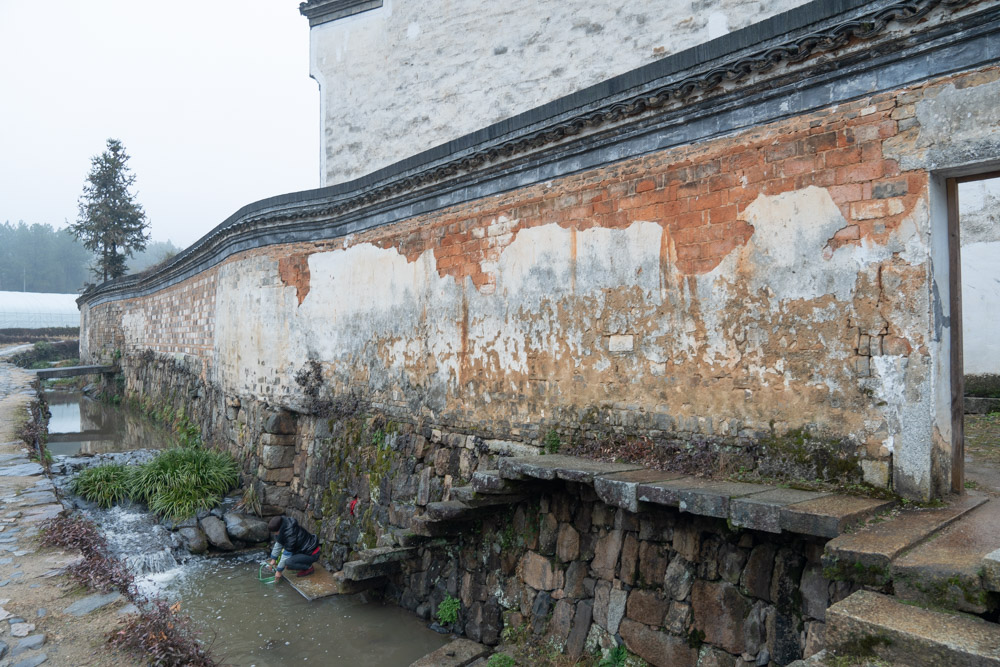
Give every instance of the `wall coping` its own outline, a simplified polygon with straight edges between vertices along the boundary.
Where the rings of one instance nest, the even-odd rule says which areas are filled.
[[[310,0],[299,4],[299,12],[309,19],[310,28],[344,18],[382,7],[384,0]]]
[[[590,87],[406,159],[349,182],[271,197],[246,205],[155,272],[120,277],[85,292],[76,302],[81,306],[142,296],[181,282],[240,252],[269,245],[334,238],[392,223],[410,217],[678,145],[684,145],[910,83],[999,61],[992,42],[1000,32],[1000,8],[995,6],[943,22],[901,36],[890,34],[889,26],[927,19],[936,9],[943,15],[973,4],[973,0],[925,0],[869,3],[858,0],[815,0],[810,3]]]

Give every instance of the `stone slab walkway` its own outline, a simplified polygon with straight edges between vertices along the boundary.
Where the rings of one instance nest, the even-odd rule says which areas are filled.
[[[642,505],[658,505],[678,508],[682,512],[731,520],[735,526],[774,533],[786,531],[827,538],[836,537],[854,525],[890,507],[893,503],[881,500],[755,484],[700,478],[664,471],[648,470],[632,464],[611,464],[563,455],[500,458],[497,471],[477,471],[471,484],[476,492],[486,494],[516,490],[517,482],[563,480],[592,485],[600,498],[607,504],[634,512],[640,510]]]
[[[104,646],[103,635],[118,624],[117,610],[122,603],[114,601],[101,608],[86,608],[87,592],[72,583],[62,573],[65,567],[79,558],[79,554],[40,547],[38,539],[39,525],[46,520],[58,516],[64,509],[53,484],[39,464],[30,460],[28,447],[16,436],[18,428],[28,418],[28,406],[36,394],[31,386],[33,375],[0,360],[0,667],[28,667],[40,665],[78,665],[120,667],[140,664],[128,656],[113,654]],[[71,610],[80,611],[78,617]]]
[[[340,594],[338,583],[332,574],[317,563],[313,574],[302,578],[297,578],[294,571],[286,571],[283,575],[283,580],[287,582],[306,599],[311,601]]]

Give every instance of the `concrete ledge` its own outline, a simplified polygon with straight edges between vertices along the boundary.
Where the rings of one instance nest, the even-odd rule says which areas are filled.
[[[611,506],[620,507],[632,512],[639,512],[639,507],[638,489],[641,484],[647,484],[670,481],[682,477],[681,473],[673,473],[655,470],[642,469],[633,471],[599,476],[594,479],[594,487],[595,491],[602,501]]]
[[[478,470],[473,473],[471,484],[472,489],[476,494],[489,495],[505,495],[522,494],[530,491],[534,484],[533,480],[528,482],[505,479],[498,470]]]
[[[768,486],[689,477],[684,477],[671,481],[652,484],[641,484],[638,491],[640,501],[676,507],[689,513],[720,518],[728,518],[731,498],[764,492],[773,488]]]
[[[370,562],[362,560],[358,560],[345,563],[341,572],[341,581],[348,582],[361,582],[379,579],[392,574],[400,570],[402,564],[398,561]]]
[[[780,515],[783,508],[794,505],[823,498],[833,494],[792,489],[777,488],[735,499],[730,510],[730,518],[735,525],[747,528],[774,533],[781,533]]]
[[[114,374],[120,371],[118,366],[85,365],[87,366],[63,367],[59,368],[41,369],[33,371],[39,379],[43,380],[47,379],[64,378],[93,374]]]
[[[792,532],[832,538],[842,534],[847,528],[890,508],[894,505],[893,501],[873,499],[854,496],[833,495],[798,503],[782,508],[780,515],[781,529]]]
[[[918,544],[985,502],[985,498],[971,495],[962,497],[947,507],[936,509],[908,510],[888,521],[866,526],[855,532],[839,536],[827,543],[823,559],[824,566],[835,569],[845,577],[866,585],[883,585],[891,579],[891,564],[900,554]]]
[[[546,480],[560,479],[569,481],[592,484],[595,475],[616,473],[642,469],[642,465],[609,463],[562,455],[547,455],[534,457],[500,458],[499,471],[504,478],[517,480],[532,478]]]

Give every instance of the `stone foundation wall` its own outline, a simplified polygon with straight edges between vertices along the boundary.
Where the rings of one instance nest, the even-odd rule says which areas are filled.
[[[494,644],[501,632],[574,657],[598,648],[611,648],[619,637],[629,649],[655,665],[682,667],[707,664],[731,667],[764,664],[784,665],[822,649],[826,606],[851,594],[853,585],[826,580],[820,564],[823,541],[729,529],[725,522],[662,509],[636,514],[604,505],[587,486],[566,483],[565,490],[547,494],[482,522],[482,527],[450,547],[422,550],[421,558],[408,562],[405,573],[389,591],[405,607],[428,619],[447,594],[462,600],[459,627],[472,639]]]
[[[850,585],[826,581],[819,566],[824,540],[730,528],[726,522],[657,507],[636,514],[604,505],[589,486],[567,482],[463,525],[456,536],[423,542],[384,587],[386,596],[430,621],[447,595],[462,600],[456,631],[482,643],[497,644],[503,636],[573,656],[614,645],[616,637],[653,664],[747,666],[761,659],[780,665],[822,648],[825,608],[853,591]],[[201,366],[149,354],[122,359],[127,399],[185,414],[200,426],[207,442],[233,452],[243,463],[245,483],[255,487],[265,515],[286,511],[322,537],[323,564],[335,572],[365,548],[405,545],[414,517],[429,503],[449,499],[454,488],[467,485],[475,470],[496,468],[497,456],[539,453],[534,447],[388,419],[364,403],[340,403],[325,417],[298,414],[257,401],[224,395],[200,378]]]

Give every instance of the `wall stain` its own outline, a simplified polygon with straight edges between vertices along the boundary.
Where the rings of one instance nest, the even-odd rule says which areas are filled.
[[[278,265],[279,277],[285,285],[295,287],[299,306],[304,301],[310,290],[310,272],[308,258],[313,253],[299,253],[278,258]]]

